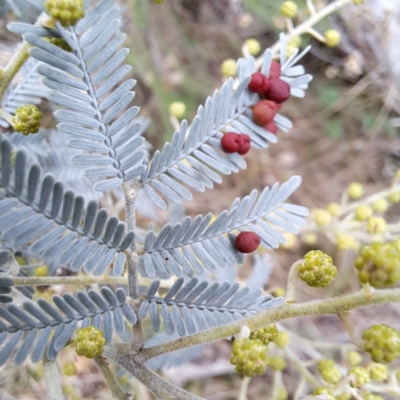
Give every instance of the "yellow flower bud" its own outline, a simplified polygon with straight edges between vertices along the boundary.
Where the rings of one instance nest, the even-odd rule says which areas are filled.
[[[326,225],[330,223],[332,218],[331,214],[326,210],[322,209],[315,209],[313,213],[313,217],[316,224],[322,226]]]
[[[286,56],[287,58],[291,57],[291,56],[297,48],[298,47],[293,46],[288,44],[286,48]]]
[[[237,71],[236,62],[234,59],[227,59],[222,63],[221,68],[221,73],[226,77],[233,77],[235,76]]]
[[[335,217],[339,216],[342,210],[340,205],[337,203],[330,203],[327,207],[327,211],[334,217]]]
[[[282,297],[286,295],[286,291],[285,288],[281,287],[276,287],[272,292],[272,294],[276,297]]]
[[[186,106],[183,102],[175,101],[171,103],[169,107],[169,113],[177,118],[182,118],[184,115],[186,111]]]
[[[349,185],[347,189],[347,192],[350,198],[354,200],[360,198],[363,194],[363,186],[359,183],[354,182]]]
[[[398,169],[395,174],[395,178],[400,179],[400,169]]]
[[[300,36],[296,36],[289,40],[287,43],[289,46],[294,46],[292,47],[299,48],[301,46],[302,42],[302,40]]]
[[[372,234],[375,233],[381,233],[385,231],[386,229],[386,222],[384,218],[380,217],[371,217],[368,221],[367,231]]]
[[[374,211],[379,213],[383,213],[388,209],[389,205],[387,200],[383,198],[382,198],[375,201],[372,206]]]
[[[367,205],[361,205],[356,209],[355,214],[355,219],[359,221],[365,221],[369,219],[373,214],[373,210]]]
[[[351,366],[355,366],[359,365],[362,361],[362,358],[359,352],[355,351],[350,351],[346,354],[346,358],[348,362]]]
[[[296,17],[298,10],[297,4],[292,1],[285,1],[282,5],[281,9],[281,13],[284,17],[288,18],[292,18]]]
[[[165,1],[163,0],[155,0],[155,3],[157,4],[161,4]]]
[[[356,5],[360,5],[365,3],[365,0],[353,0],[354,4]]]
[[[338,31],[332,29],[325,31],[324,36],[326,41],[325,44],[329,47],[335,47],[340,43],[341,39],[341,37]]]
[[[304,243],[310,246],[314,245],[317,241],[318,238],[316,234],[314,233],[307,233],[309,234],[305,234],[303,238]]]
[[[400,203],[400,192],[395,192],[397,193],[393,193],[388,196],[388,199],[391,203],[395,204]]]
[[[34,271],[34,275],[38,277],[48,276],[48,267],[47,265],[43,265],[39,267],[37,267]]]
[[[286,347],[289,343],[290,339],[288,334],[285,332],[278,332],[277,336],[275,337],[274,342],[278,347],[282,348]]]
[[[287,232],[282,234],[285,237],[286,241],[286,243],[280,245],[280,247],[286,249],[290,249],[294,247],[297,243],[297,236],[291,233]]]
[[[253,55],[253,56],[258,54],[259,53],[261,49],[261,45],[258,40],[252,38],[245,40],[245,45],[246,45],[248,49],[250,54]]]
[[[338,249],[343,250],[356,250],[359,248],[360,244],[355,238],[350,235],[340,233],[336,235],[337,245]]]

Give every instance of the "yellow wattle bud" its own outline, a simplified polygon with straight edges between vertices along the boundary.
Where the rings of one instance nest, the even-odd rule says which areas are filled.
[[[253,55],[253,56],[258,54],[261,50],[261,45],[259,41],[255,39],[251,38],[245,41],[245,47],[246,45],[248,49],[250,54]]]
[[[329,30],[328,30],[324,33],[325,41],[326,39],[325,44],[329,47],[335,47],[340,43],[341,39],[341,37],[338,31],[331,29]]]
[[[341,206],[337,203],[330,203],[327,207],[327,211],[334,217],[336,217],[340,215],[342,210]]]
[[[281,9],[281,13],[284,17],[288,18],[292,18],[296,17],[298,11],[298,7],[297,4],[292,1],[285,1],[282,5]]]
[[[382,198],[375,201],[372,206],[374,211],[379,213],[383,213],[388,209],[389,205],[387,200],[383,198]]]
[[[186,106],[183,102],[175,101],[171,103],[169,107],[169,113],[173,116],[180,119],[181,118],[185,115],[186,111]]]
[[[237,71],[236,61],[233,59],[227,59],[222,63],[221,68],[221,72],[223,76],[228,77],[233,77],[236,75]]]
[[[360,183],[354,182],[349,185],[347,189],[347,192],[350,198],[354,200],[359,199],[363,194],[363,187]]]

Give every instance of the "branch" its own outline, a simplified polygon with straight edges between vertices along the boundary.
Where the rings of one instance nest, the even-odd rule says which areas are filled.
[[[304,380],[308,382],[309,384],[315,388],[319,387],[320,385],[316,379],[313,376],[304,364],[304,362],[298,358],[298,356],[288,348],[285,348],[284,350],[287,357],[293,364],[294,366],[299,372]]]
[[[345,311],[347,312],[339,313],[338,314],[338,315],[342,322],[345,329],[354,345],[358,347],[358,349],[363,350],[364,347],[363,342],[359,336],[357,334],[355,329],[357,325],[351,319],[349,312]]]
[[[144,363],[150,359],[169,352],[204,343],[222,339],[235,335],[240,332],[242,326],[247,325],[253,330],[281,320],[307,315],[335,314],[361,307],[372,305],[376,305],[391,302],[400,302],[400,289],[391,289],[377,290],[373,297],[366,298],[362,291],[352,294],[337,297],[330,299],[319,300],[295,304],[285,304],[274,309],[267,310],[249,318],[237,322],[214,328],[210,330],[175,340],[168,343],[153,347],[143,349],[135,358],[137,362]]]
[[[133,357],[126,353],[121,353],[115,351],[115,347],[107,346],[103,354],[117,364],[126,370],[146,386],[151,393],[158,399],[163,400],[201,400],[203,399],[186,391],[168,382],[142,365],[139,365],[133,358]]]
[[[333,13],[352,1],[353,0],[337,0],[335,1],[314,14],[308,19],[301,24],[296,27],[290,32],[286,35],[287,41],[288,41],[305,33],[311,28],[315,25],[321,20]],[[277,55],[280,47],[280,43],[278,42],[271,47],[271,49],[274,55]],[[256,69],[260,68],[262,64],[262,57],[259,57],[256,61]]]
[[[298,260],[291,266],[287,283],[286,295],[285,299],[286,303],[290,304],[291,303],[295,303],[295,297],[296,283],[298,279],[299,275],[299,267],[302,261],[304,260]]]
[[[70,276],[50,277],[52,276],[38,277],[35,276],[31,277],[21,277],[12,277],[15,286],[37,286],[60,285],[80,285],[84,286],[92,284],[107,284],[126,285],[128,281],[126,277],[98,276]]]
[[[43,361],[43,366],[44,378],[43,380],[45,384],[46,390],[46,400],[62,400],[65,398],[63,394],[62,389],[61,383],[57,367],[56,361],[49,361],[46,357]]]
[[[6,91],[12,80],[17,73],[29,57],[29,51],[28,51],[31,46],[27,42],[23,42],[19,49],[14,55],[2,72],[0,79],[0,102],[3,97]]]
[[[241,384],[240,391],[239,395],[238,400],[247,400],[247,392],[251,377],[248,377],[246,376],[242,378],[242,382]]]
[[[112,393],[112,400],[128,400],[127,394],[123,391],[115,377],[114,373],[110,369],[107,362],[104,357],[100,356],[94,358],[96,365],[100,371],[108,385]]]

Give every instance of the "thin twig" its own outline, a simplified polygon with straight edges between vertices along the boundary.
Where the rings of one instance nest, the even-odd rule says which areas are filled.
[[[150,359],[166,353],[204,343],[222,339],[235,335],[240,332],[242,326],[247,325],[253,330],[275,322],[291,318],[307,315],[312,315],[335,314],[353,309],[367,306],[393,302],[400,302],[400,288],[390,289],[377,290],[372,298],[366,298],[362,291],[347,295],[321,300],[312,301],[296,304],[285,304],[277,308],[263,311],[249,318],[202,332],[189,336],[174,340],[165,344],[143,349],[140,353],[135,356],[137,362],[143,363]]]
[[[315,388],[319,387],[319,382],[315,379],[308,369],[304,366],[304,362],[298,358],[298,356],[292,351],[288,348],[285,348],[284,350],[287,357],[298,371],[304,379],[306,381],[312,386]]]
[[[248,388],[251,378],[246,376],[242,379],[238,400],[247,400],[247,392]]]
[[[298,260],[291,266],[287,283],[286,295],[285,299],[286,303],[295,303],[295,299],[296,283],[298,279],[299,271],[299,267],[301,263],[304,260]]]
[[[107,362],[104,357],[100,356],[94,358],[95,363],[108,385],[111,391],[113,400],[128,400],[128,397],[119,384],[114,373],[110,369]]]
[[[61,382],[56,362],[54,361],[49,361],[46,357],[43,361],[43,369],[44,377],[43,381],[46,387],[46,400],[63,400],[64,396],[62,390]]]
[[[315,26],[318,22],[341,8],[353,0],[336,0],[312,15],[305,21],[296,27],[287,34],[287,41],[288,41],[307,32],[309,28]],[[280,43],[276,42],[271,48],[273,55],[278,55],[280,47]],[[256,67],[257,69],[261,67],[263,61],[263,57],[259,57],[256,61]]]
[[[363,350],[363,343],[359,336],[356,332],[355,330],[356,324],[351,320],[350,313],[346,311],[347,312],[339,313],[338,315],[342,322],[344,327],[350,338],[353,343],[361,350]]]

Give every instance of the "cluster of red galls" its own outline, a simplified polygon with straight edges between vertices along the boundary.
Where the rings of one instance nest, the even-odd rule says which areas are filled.
[[[290,98],[290,87],[288,83],[280,79],[281,71],[280,64],[273,60],[270,69],[269,77],[259,72],[252,74],[248,88],[251,92],[259,94],[262,98],[253,108],[252,112],[253,116],[253,121],[271,133],[276,134],[278,129],[274,121],[274,117],[281,107],[283,102]],[[227,132],[221,139],[221,146],[224,151],[228,153],[237,153],[241,155],[245,154],[250,150],[251,142],[250,137],[245,134],[240,134],[231,132]]]
[[[288,83],[280,79],[281,69],[279,63],[272,61],[270,69],[269,77],[259,72],[254,73],[251,78],[248,88],[251,92],[259,94],[262,98],[253,108],[253,121],[271,133],[276,134],[278,129],[274,121],[274,117],[284,102],[290,98],[290,87]],[[228,153],[237,153],[244,156],[250,149],[251,141],[249,135],[229,132],[224,134],[221,140],[221,146],[224,151]],[[242,232],[235,239],[234,245],[237,250],[242,253],[251,253],[257,249],[261,241],[260,237],[255,232]]]

